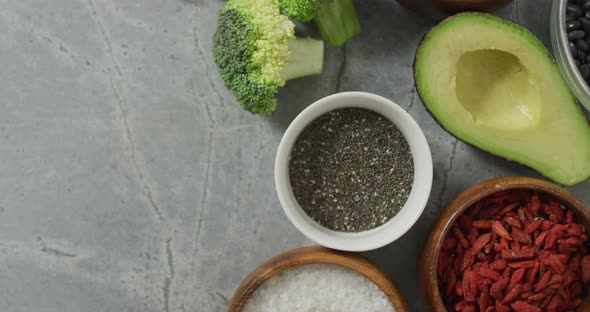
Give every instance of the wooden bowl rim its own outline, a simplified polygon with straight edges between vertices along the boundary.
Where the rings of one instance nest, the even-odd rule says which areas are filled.
[[[479,200],[492,194],[502,191],[519,189],[532,190],[550,195],[563,202],[567,207],[575,212],[577,217],[580,217],[590,222],[590,211],[584,204],[563,188],[548,182],[534,178],[515,176],[490,179],[476,184],[466,189],[447,205],[436,222],[430,236],[424,249],[420,269],[420,281],[421,287],[429,305],[436,312],[447,312],[438,287],[437,263],[442,243],[452,225],[464,211]],[[588,307],[588,297],[584,302],[583,307]]]
[[[246,303],[254,293],[265,281],[287,269],[300,265],[311,264],[335,264],[345,267],[361,274],[366,277],[374,283],[381,289],[392,304],[396,312],[409,312],[407,305],[399,290],[387,273],[376,264],[367,258],[359,254],[349,252],[333,250],[320,246],[310,246],[293,249],[280,254],[266,261],[260,265],[245,278],[236,291],[233,296],[228,307],[228,312],[241,312]]]

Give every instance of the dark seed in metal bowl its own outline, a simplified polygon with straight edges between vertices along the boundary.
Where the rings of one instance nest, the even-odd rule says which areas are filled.
[[[584,38],[586,35],[586,33],[582,30],[575,30],[568,33],[568,39],[571,40],[575,40]]]
[[[588,46],[587,42],[581,39],[578,39],[575,44],[578,50],[581,51],[588,51]]]
[[[589,19],[585,17],[581,17],[577,20],[580,24],[580,25],[585,32],[590,32],[590,19]]]
[[[577,17],[581,16],[584,14],[584,10],[578,5],[574,3],[570,2],[571,3],[568,3],[566,7],[566,11]]]
[[[581,22],[576,20],[575,20],[568,22],[566,25],[566,29],[568,32],[570,31],[579,29],[581,26]]]
[[[570,50],[572,54],[573,57],[576,58],[578,53],[578,51],[576,45],[572,42],[570,40],[569,44]]]
[[[590,78],[590,66],[589,68],[588,64],[584,64],[579,67],[580,73],[584,79],[586,79]]]
[[[571,15],[572,14],[567,14],[566,17],[566,22],[569,22],[575,20],[575,16]]]

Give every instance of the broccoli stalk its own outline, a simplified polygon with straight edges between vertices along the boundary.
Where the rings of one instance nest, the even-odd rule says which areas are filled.
[[[290,53],[287,58],[287,64],[281,73],[281,78],[286,81],[288,80],[321,73],[323,66],[323,50],[324,48],[323,41],[309,38],[296,38],[288,42],[288,45]]]
[[[280,0],[281,7],[289,17],[305,22],[313,20],[316,24],[324,40],[335,46],[339,46],[360,33],[360,25],[357,16],[353,0]]]
[[[278,0],[229,0],[219,14],[216,32],[214,36],[213,49],[214,58],[226,87],[230,90],[244,109],[253,113],[264,115],[270,115],[276,108],[277,102],[275,97],[279,87],[283,86],[286,80],[313,74],[317,74],[322,71],[323,59],[323,41],[311,39],[301,39],[294,37],[294,24],[285,16],[281,14]]]
[[[360,25],[357,16],[353,0],[320,0],[319,7],[314,20],[324,40],[337,47],[341,45],[353,37],[359,34],[360,30]]]

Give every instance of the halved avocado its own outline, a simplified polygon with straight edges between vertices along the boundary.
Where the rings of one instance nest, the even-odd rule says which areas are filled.
[[[585,115],[568,88],[550,54],[540,41],[530,32],[516,23],[484,13],[464,13],[448,18],[433,28],[424,38],[416,54],[414,73],[417,91],[426,107],[443,128],[461,140],[493,154],[527,165],[559,184],[570,186],[590,178],[590,127]]]

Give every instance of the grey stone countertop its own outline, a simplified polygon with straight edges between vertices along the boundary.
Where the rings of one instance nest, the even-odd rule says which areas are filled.
[[[355,90],[372,92],[396,101],[418,121],[428,138],[434,159],[434,184],[429,204],[417,224],[397,242],[365,254],[384,267],[397,283],[413,311],[427,310],[418,286],[418,261],[428,234],[443,205],[468,186],[485,179],[507,175],[538,176],[535,172],[458,142],[438,126],[428,114],[414,91],[411,64],[420,38],[434,23],[405,9],[392,0],[357,1],[363,33],[340,49],[326,46],[324,74],[292,81],[279,93],[279,110],[269,119],[244,112],[223,85],[212,59],[211,47],[217,12],[225,2],[216,0],[33,0],[13,1],[3,0],[0,12],[0,109],[0,303],[2,311],[70,312],[193,311],[223,311],[237,286],[252,269],[273,255],[297,247],[313,244],[293,227],[282,212],[274,188],[273,172],[274,156],[283,132],[298,112],[317,99],[339,91]],[[527,25],[548,46],[550,0],[518,0],[496,13]],[[569,189],[583,201],[590,205],[589,182]]]

